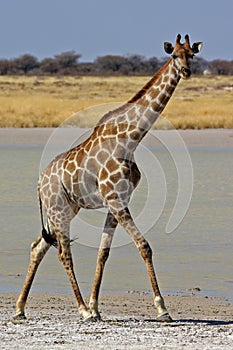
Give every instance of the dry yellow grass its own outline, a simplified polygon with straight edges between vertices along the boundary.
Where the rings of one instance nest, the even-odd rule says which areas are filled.
[[[163,114],[174,126],[176,128],[180,128],[185,129],[190,128],[194,129],[211,128],[233,128],[233,90],[232,77],[227,77],[211,76],[207,77],[203,76],[204,77],[194,77],[187,81],[182,81],[178,87]]]
[[[0,76],[0,127],[55,127],[59,125],[73,114],[92,106],[107,103],[124,102],[134,95],[149,79],[149,77],[30,77]],[[232,87],[232,77],[204,76],[202,77],[194,77],[190,80],[181,82],[172,97],[155,127],[160,128],[165,128],[169,127],[167,120],[176,128],[233,128],[233,91],[225,87]],[[92,109],[90,113],[81,113],[76,119],[76,124],[82,127],[92,127],[98,120],[106,108],[97,108],[98,112]],[[107,108],[113,109],[114,104]]]

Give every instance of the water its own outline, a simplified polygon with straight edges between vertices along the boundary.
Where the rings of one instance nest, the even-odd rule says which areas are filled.
[[[160,286],[163,293],[189,293],[189,289],[196,287],[201,288],[201,295],[213,295],[226,297],[232,299],[233,275],[232,271],[233,261],[232,217],[233,201],[233,186],[232,182],[233,166],[233,149],[190,149],[194,178],[194,185],[191,202],[188,211],[178,227],[170,234],[165,233],[167,223],[175,203],[178,191],[177,169],[168,152],[160,146],[148,150],[141,148],[137,155],[141,167],[147,157],[154,157],[154,167],[148,176],[148,169],[132,201],[131,209],[138,224],[145,231],[154,252],[154,260]],[[29,259],[29,246],[41,231],[36,189],[40,160],[44,147],[33,143],[25,145],[1,145],[0,162],[1,166],[0,179],[1,186],[0,203],[1,212],[0,221],[1,230],[0,253],[0,292],[21,290]],[[106,292],[125,292],[131,290],[147,291],[151,289],[144,264],[136,249],[122,230],[117,230],[110,258],[106,266],[102,290]],[[100,238],[104,217],[103,211],[82,211],[79,218],[74,220],[71,236],[79,236],[72,248],[76,273],[83,293],[89,293],[93,279],[97,252],[96,247]],[[70,293],[71,289],[63,268],[58,261],[56,249],[51,248],[41,265],[32,288],[33,292]],[[150,177],[156,186],[149,187]]]

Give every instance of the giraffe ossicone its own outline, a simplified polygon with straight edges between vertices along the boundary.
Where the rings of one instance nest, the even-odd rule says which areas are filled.
[[[137,147],[143,138],[148,132],[168,102],[181,78],[188,79],[191,74],[191,61],[195,53],[200,52],[201,42],[194,43],[191,48],[188,35],[185,36],[185,43],[180,43],[181,38],[178,34],[174,48],[169,42],[164,44],[165,51],[173,57],[163,66],[141,90],[126,103],[103,116],[89,137],[80,144],[67,151],[62,153],[55,157],[41,174],[38,183],[38,190],[43,234],[38,237],[36,241],[32,243],[29,267],[24,284],[16,304],[16,318],[25,317],[24,309],[32,283],[39,265],[54,240],[58,248],[58,258],[63,265],[69,278],[76,298],[78,310],[83,319],[100,319],[98,307],[98,298],[105,264],[108,258],[113,238],[117,225],[121,225],[135,244],[146,265],[154,296],[154,304],[157,309],[159,321],[171,321],[170,317],[159,289],[153,264],[151,247],[136,225],[128,207],[131,196],[141,177],[139,169],[135,162],[134,153]],[[70,245],[70,224],[81,208],[88,209],[95,209],[105,207],[108,211],[98,252],[95,275],[90,300],[89,307],[85,304],[76,279],[74,271]]]

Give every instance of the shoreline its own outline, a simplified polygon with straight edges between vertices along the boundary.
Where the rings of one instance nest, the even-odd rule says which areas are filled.
[[[174,321],[170,323],[159,323],[155,321],[156,314],[152,297],[147,294],[139,293],[101,295],[99,300],[100,312],[104,321],[92,323],[85,323],[80,320],[73,295],[36,293],[30,294],[26,308],[27,321],[12,322],[15,302],[19,293],[0,293],[0,305],[1,309],[0,320],[0,342],[5,350],[10,349],[84,349],[92,348],[101,349],[149,349],[211,349],[223,349],[228,350],[232,349],[233,333],[233,304],[223,298],[213,297],[179,296],[165,296],[165,302]]]
[[[220,148],[233,148],[233,129],[208,129],[196,130],[190,129],[184,130],[179,129],[175,130],[151,130],[143,140],[143,146],[161,146],[161,138],[167,145],[176,147],[177,143],[181,137],[187,148],[196,149],[201,148],[211,148],[215,149]],[[62,133],[66,138],[66,132],[70,138],[70,134],[76,140],[91,129],[87,129],[76,127],[74,128],[4,128],[0,128],[0,146],[5,145],[31,145],[44,146],[48,141],[55,130],[59,130],[59,137]],[[64,142],[60,138],[59,141]]]

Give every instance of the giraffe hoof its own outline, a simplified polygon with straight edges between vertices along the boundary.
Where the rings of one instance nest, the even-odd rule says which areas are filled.
[[[94,321],[99,322],[102,320],[100,315],[97,315],[92,317]]]
[[[86,323],[98,322],[101,321],[101,316],[99,315],[94,315],[96,316],[91,316],[84,319],[83,321]]]
[[[89,323],[95,322],[94,318],[91,316],[88,317],[82,320],[84,321],[82,322]]]
[[[26,320],[26,317],[24,313],[20,313],[20,314],[15,315],[12,320],[12,323],[16,324],[21,323]]]
[[[157,317],[156,321],[159,322],[171,322],[173,321],[169,314],[168,313],[164,313],[166,314],[163,314]]]

